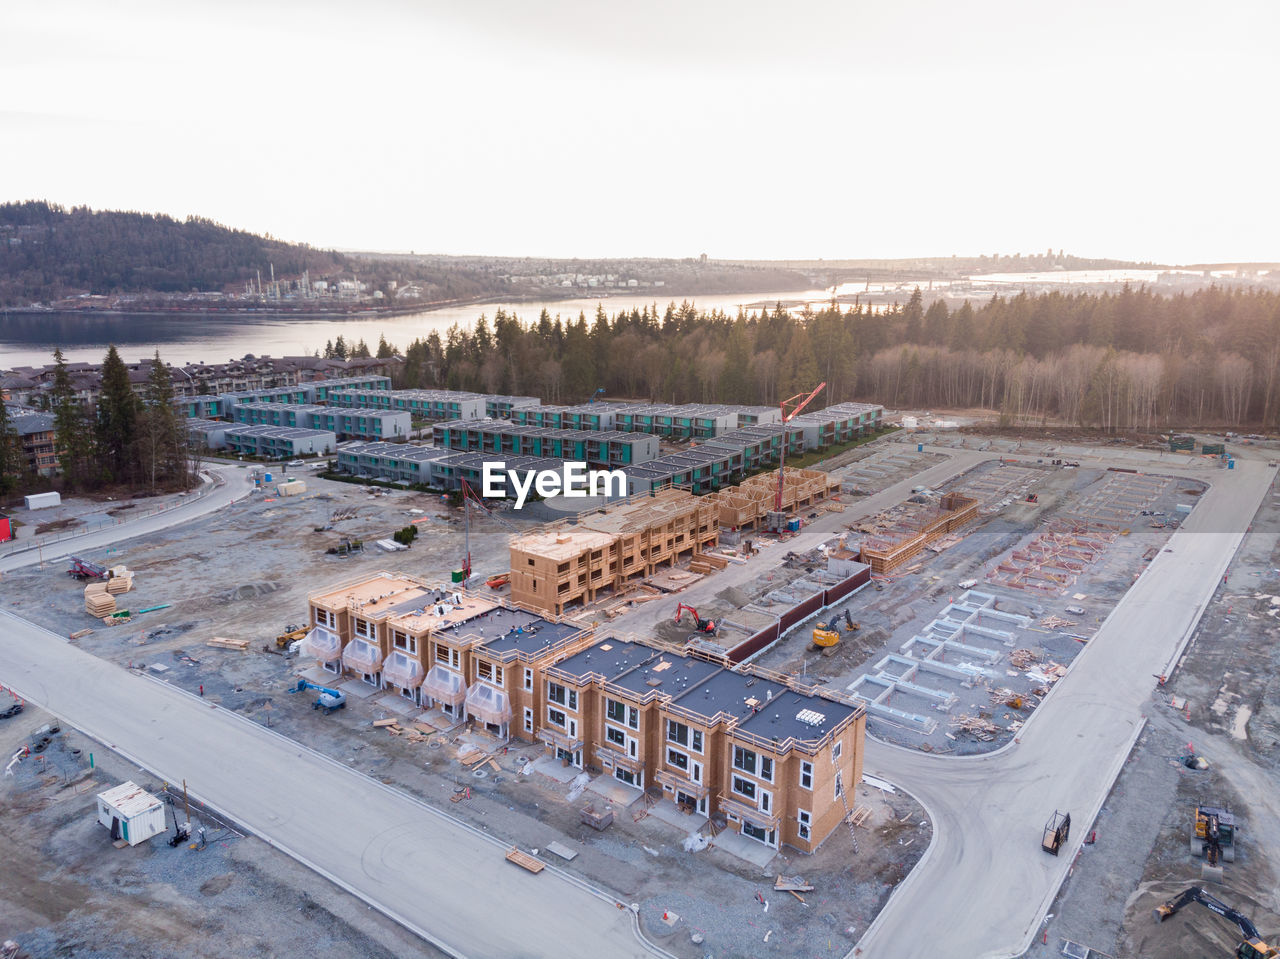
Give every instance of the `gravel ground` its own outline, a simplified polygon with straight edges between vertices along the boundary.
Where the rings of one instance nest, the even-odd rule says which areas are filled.
[[[135,571],[135,590],[118,598],[123,609],[172,604],[120,626],[106,627],[83,612],[83,586],[65,575],[62,563],[5,576],[5,606],[64,635],[92,627],[76,644],[120,665],[151,669],[152,675],[239,712],[521,847],[540,848],[557,839],[580,850],[575,861],[556,864],[652,911],[674,909],[697,923],[705,942],[695,945],[689,921],[673,931],[645,920],[645,930],[668,933],[667,947],[680,956],[826,955],[845,952],[929,844],[922,810],[908,798],[862,789],[857,797],[873,810],[859,834],[861,853],[852,855],[848,833],[838,829],[813,857],[786,851],[771,864],[773,872],[804,873],[817,888],[805,907],[788,894],[769,909],[787,923],[764,944],[756,890],[777,901],[769,874],[716,848],[691,853],[680,847],[685,833],[652,817],[636,822],[622,810],[605,834],[582,825],[563,785],[541,774],[518,775],[524,760],[541,756],[542,746],[522,746],[497,757],[500,771],[479,779],[456,760],[457,742],[409,744],[370,726],[373,720],[395,715],[375,700],[350,699],[346,709],[327,717],[313,711],[306,697],[289,695],[297,664],[262,650],[287,623],[305,620],[307,592],[383,568],[444,578],[463,553],[461,514],[432,497],[402,491],[374,498],[361,487],[307,477],[307,496],[273,501],[257,496],[198,522],[86,556],[98,562],[124,563]],[[57,871],[82,870],[93,884],[141,890],[130,910],[146,914],[147,923],[121,924],[116,938],[86,939],[76,910],[54,917],[33,913],[13,926],[32,955],[86,955],[90,944],[116,955],[292,955],[352,939],[352,955],[427,955],[421,943],[409,949],[347,927],[370,911],[311,876],[311,906],[272,890],[279,877],[305,871],[251,839],[232,842],[223,865],[191,870],[190,884],[179,883],[166,864],[173,851],[162,845],[136,860],[127,877],[107,871],[108,859],[75,857],[45,836],[44,856]],[[379,539],[412,519],[425,519],[411,551],[390,555],[372,549],[346,559],[323,553],[341,536]],[[473,515],[471,552],[479,576],[505,569],[507,529]],[[277,940],[251,917],[234,918],[249,907],[289,916]],[[249,639],[246,653],[209,648],[213,636]],[[359,508],[355,519],[337,521],[333,532],[314,531],[343,506]],[[201,939],[190,941],[166,927],[198,927]],[[35,819],[31,836],[59,828]],[[471,797],[455,804],[449,798],[463,785]],[[0,900],[20,895],[0,882]],[[191,788],[199,792],[199,769],[192,769]]]
[[[188,959],[193,955],[238,959],[245,956],[309,959],[319,951],[391,959],[398,957],[430,958],[442,955],[300,865],[262,843],[206,821],[208,845],[202,850],[167,845],[168,833],[132,848],[113,849],[108,831],[96,822],[95,793],[130,778],[147,788],[159,787],[152,778],[70,730],[53,736],[41,762],[33,755],[0,782],[0,833],[5,845],[5,866],[0,871],[0,939],[15,939],[28,957]],[[0,725],[0,748],[7,757],[50,717],[30,706],[23,714]],[[95,772],[88,770],[88,753],[94,753]]]
[[[1085,568],[1061,596],[1050,596],[989,583],[985,575],[1014,548],[1023,548],[1054,517],[1072,510],[1106,484],[1122,482],[1125,475],[1094,469],[1019,467],[1042,475],[1029,486],[1038,494],[1038,503],[1015,502],[981,516],[958,543],[939,554],[925,553],[918,573],[880,578],[840,606],[831,614],[841,620],[846,608],[861,629],[843,638],[834,655],[821,656],[809,642],[811,627],[802,626],[757,660],[761,665],[787,673],[802,673],[841,690],[889,653],[895,653],[964,592],[957,583],[976,579],[975,590],[996,595],[998,610],[1031,617],[1031,628],[1019,631],[1019,647],[1031,649],[1038,661],[1068,665],[1139,574],[1148,551],[1163,548],[1174,527],[1152,528],[1150,522],[1176,523],[1174,506],[1191,498],[1180,491],[1202,485],[1178,480],[1150,508],[1156,516],[1133,515],[1129,535],[1115,539],[1095,563]],[[969,685],[924,673],[917,681],[922,685],[954,694],[956,701],[944,712],[932,700],[912,693],[895,693],[891,706],[939,720],[937,728],[928,735],[871,714],[867,731],[887,741],[932,752],[962,755],[990,751],[1009,741],[1041,700],[1032,691],[1041,686],[1010,666],[1007,657],[993,665],[996,674]],[[985,463],[957,478],[945,488],[981,496],[979,482],[1000,476],[998,463]],[[975,716],[998,725],[998,733],[977,735],[951,726],[962,715]],[[1019,711],[992,699],[997,688],[1022,696],[1024,707]],[[1042,628],[1038,622],[1050,614],[1077,624],[1058,631]],[[1084,615],[1066,612],[1069,605],[1085,609]]]
[[[1025,954],[1030,957],[1060,956],[1063,938],[1089,946],[1101,955],[1178,959],[1232,955],[1239,938],[1233,925],[1194,904],[1159,926],[1152,921],[1151,909],[1196,884],[1251,918],[1267,940],[1280,932],[1280,899],[1274,849],[1280,846],[1280,805],[1275,787],[1280,733],[1280,648],[1275,641],[1280,629],[1271,596],[1280,594],[1280,498],[1273,492],[1258,513],[1224,582],[1220,585],[1169,684],[1153,693],[1146,728],[1094,826],[1076,825],[1077,829],[1097,828],[1098,844],[1086,847],[1051,910],[1046,944],[1037,943]],[[1188,854],[1187,839],[1193,804],[1227,805],[1242,824],[1236,862],[1225,865],[1223,885],[1202,882],[1201,861]],[[1191,771],[1178,762],[1189,746],[1211,762],[1208,771]]]

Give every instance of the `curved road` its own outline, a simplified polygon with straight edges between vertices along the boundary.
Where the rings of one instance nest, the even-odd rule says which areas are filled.
[[[1213,481],[1197,506],[1110,615],[1014,742],[998,752],[978,757],[935,757],[868,740],[864,770],[901,786],[925,805],[934,823],[934,839],[927,854],[897,890],[850,955],[911,959],[944,955],[979,959],[1020,955],[1028,948],[1144,723],[1143,712],[1158,674],[1168,674],[1223,576],[1277,471],[1258,462],[1237,461],[1237,469],[1213,471],[1158,470]],[[1056,859],[1040,849],[1043,825],[1055,809],[1072,812],[1073,828],[1069,844]]]
[[[124,522],[59,540],[39,550],[33,545],[16,545],[0,555],[0,573],[57,560],[186,523],[221,509],[250,495],[252,487],[245,479],[246,471],[242,466],[206,466],[202,472],[207,475],[214,474],[222,480],[203,495],[156,514]]]

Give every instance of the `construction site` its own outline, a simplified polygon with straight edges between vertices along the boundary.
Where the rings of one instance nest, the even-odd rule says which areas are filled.
[[[863,711],[866,735],[931,754],[986,753],[1012,743],[1137,577],[1194,508],[1207,484],[1115,458],[1081,461],[1056,449],[1002,438],[1000,448],[930,447],[904,436],[882,440],[784,478],[781,524],[777,523],[777,472],[707,496],[672,488],[551,524],[532,524],[510,509],[492,518],[428,494],[367,488],[310,477],[302,495],[257,494],[189,525],[79,556],[86,577],[69,576],[65,560],[4,575],[9,609],[47,624],[98,656],[186,690],[320,751],[352,769],[504,837],[520,855],[582,877],[637,903],[644,934],[674,955],[845,955],[931,842],[931,827],[918,802],[874,776],[853,786],[840,822],[812,852],[796,848],[795,809],[779,818],[775,844],[752,840],[709,808],[664,798],[657,754],[636,765],[607,752],[625,746],[604,738],[606,703],[580,721],[602,727],[588,736],[537,735],[555,702],[529,700],[538,717],[526,738],[520,671],[507,666],[511,730],[437,715],[453,693],[436,684],[432,719],[423,682],[437,661],[425,627],[407,665],[399,642],[360,659],[353,620],[350,662],[330,676],[297,649],[316,624],[308,598],[395,567],[425,589],[419,609],[446,595],[535,617],[541,640],[568,633],[585,638],[537,669],[570,688],[570,674],[617,685],[624,670],[560,666],[605,644],[636,644],[786,689],[809,690]],[[1220,799],[1247,820],[1243,836],[1259,834],[1232,777],[1181,765],[1180,712],[1167,704],[1170,731],[1152,723],[1134,755],[1170,788],[1141,802],[1126,792],[1105,810],[1080,866],[1105,854],[1109,817],[1131,805],[1169,805],[1149,827],[1162,831],[1140,876],[1145,902],[1171,892],[1182,874],[1173,843],[1184,802]],[[1193,702],[1192,722],[1233,749],[1250,748],[1274,709],[1246,691],[1270,674],[1262,646],[1253,657],[1222,653],[1177,677],[1171,703]],[[1153,932],[1138,922],[1153,906],[1118,911],[1075,879],[1062,892],[1064,915],[1099,916],[1093,955],[1166,954],[1145,945],[1192,917],[1189,909]],[[1280,607],[1266,591],[1224,589],[1198,636],[1216,616],[1244,637]],[[445,644],[477,652],[465,684],[506,663],[497,635]],[[28,803],[55,788],[22,766]],[[1277,906],[1239,886],[1260,925]],[[1140,840],[1133,838],[1110,869],[1132,874]],[[61,876],[105,876],[82,855]],[[74,936],[71,920],[50,918],[51,943]],[[318,688],[343,693],[343,707],[323,710]],[[463,565],[468,538],[473,567],[467,584],[449,574]],[[419,530],[407,550],[391,536],[409,525]],[[1270,552],[1256,561],[1258,586],[1272,573]],[[757,815],[728,793],[720,810]],[[1195,642],[1187,661],[1221,647]],[[423,954],[391,938],[393,954]],[[1214,757],[1207,738],[1194,752]],[[280,858],[262,846],[254,857]]]

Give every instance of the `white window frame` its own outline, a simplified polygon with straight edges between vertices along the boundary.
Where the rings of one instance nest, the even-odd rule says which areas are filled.
[[[548,702],[555,703],[563,707],[568,711],[578,712],[578,696],[577,691],[563,684],[548,681],[546,694]],[[557,689],[561,698],[557,696]]]
[[[688,725],[672,719],[666,719],[666,741],[672,743],[688,748],[690,729]],[[683,729],[685,733],[683,739],[675,734],[677,729]]]
[[[843,791],[842,772],[837,771],[834,778],[834,797],[833,801],[840,801]]]
[[[502,666],[483,659],[477,659],[476,664],[476,673],[477,679],[486,681],[493,685],[501,687],[503,684],[503,668]]]
[[[759,797],[758,808],[763,812],[772,814],[772,802],[773,796],[771,791],[763,789],[759,789]]]
[[[534,713],[532,707],[524,707],[524,730],[527,732],[532,733],[534,724]]]
[[[526,666],[523,671],[523,688],[527,691],[532,691],[534,687],[534,670]]]
[[[734,744],[732,755],[732,768],[753,776],[757,776],[758,761],[759,757],[757,753],[745,747]]]
[[[623,724],[634,731],[639,729],[639,716],[637,708],[621,700],[606,698],[606,718],[613,722]],[[612,715],[615,705],[622,714],[623,718]]]
[[[397,649],[407,652],[412,655],[417,655],[417,638],[409,634],[399,630],[393,630],[392,634],[393,642],[393,646]]]
[[[801,788],[812,791],[813,787],[814,771],[814,763],[802,760],[800,764],[799,779],[799,784]]]
[[[799,838],[807,841],[811,839],[812,829],[812,818],[811,813],[807,810],[797,809],[797,834]]]
[[[690,762],[688,754],[682,751],[668,747],[666,758],[667,765],[684,773],[688,773],[690,768]],[[680,761],[684,761],[682,766]]]
[[[576,740],[578,733],[578,723],[577,719],[569,718],[567,724],[567,731],[570,738]]]
[[[563,711],[553,706],[548,705],[546,711],[548,724],[559,727],[563,729],[567,727],[567,716]]]
[[[762,780],[770,783],[774,783],[774,761],[772,757],[761,754],[759,757],[760,770],[758,776]]]
[[[842,755],[842,749],[843,743],[841,740],[837,740],[832,747],[832,760],[838,762]]]
[[[622,728],[611,725],[606,725],[605,730],[605,738],[606,742],[625,750],[627,742],[629,738]]]
[[[731,778],[731,792],[736,795],[749,799],[754,803],[758,800],[760,789],[754,781],[743,776],[733,775]]]
[[[362,638],[371,639],[376,639],[376,629],[374,625],[371,621],[358,617],[354,620],[353,630],[354,634]]]
[[[460,670],[460,652],[458,649],[441,644],[437,644],[436,649],[436,661],[444,664],[455,670]]]
[[[703,763],[694,761],[696,762],[692,762],[689,772],[691,781],[701,784],[703,781]]]

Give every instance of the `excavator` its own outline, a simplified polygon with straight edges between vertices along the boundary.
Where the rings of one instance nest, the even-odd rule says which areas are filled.
[[[675,622],[679,624],[683,615],[686,611],[692,615],[697,631],[703,633],[711,635],[715,635],[718,628],[714,620],[701,618],[695,608],[684,604],[678,604],[678,606],[675,618]]]
[[[1185,890],[1181,895],[1162,904],[1154,910],[1154,917],[1158,923],[1166,920],[1190,903],[1197,902],[1236,925],[1244,938],[1236,948],[1234,955],[1239,959],[1280,959],[1280,950],[1269,946],[1259,938],[1258,932],[1252,921],[1212,896],[1199,886]]]
[[[345,708],[346,702],[346,695],[341,691],[309,682],[304,679],[300,679],[295,687],[289,691],[292,693],[301,692],[308,689],[316,691],[320,694],[312,705],[312,709],[323,709],[326,715],[337,709]]]
[[[1217,866],[1219,861],[1235,862],[1235,846],[1234,842],[1237,826],[1233,815],[1225,808],[1210,806],[1197,805],[1189,845],[1191,854],[1197,857],[1204,856],[1211,866]]]
[[[815,624],[812,636],[814,647],[822,650],[823,655],[832,655],[841,638],[841,625],[836,617],[827,622],[820,621]],[[844,612],[844,631],[851,633],[860,629],[860,624],[853,621],[850,612],[847,608]]]

